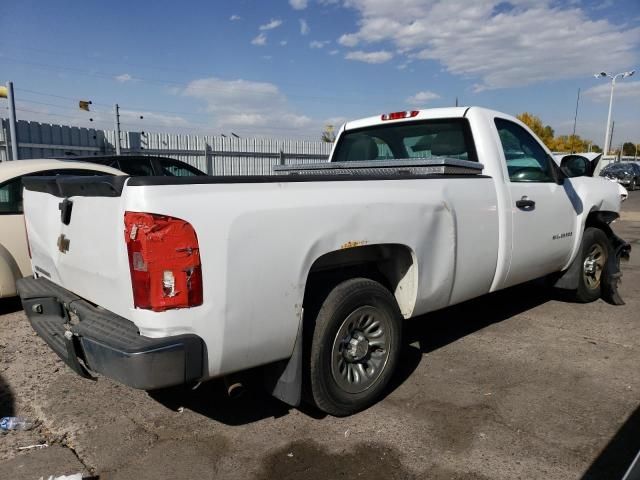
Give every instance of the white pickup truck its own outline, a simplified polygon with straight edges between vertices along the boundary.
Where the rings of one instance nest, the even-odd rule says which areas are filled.
[[[19,281],[18,288],[26,312],[35,330],[70,367],[86,378],[101,374],[133,387],[150,390],[173,385],[195,383],[260,366],[270,393],[290,404],[298,406],[303,396],[329,415],[349,415],[370,405],[382,394],[398,363],[403,320],[544,276],[585,303],[601,297],[613,304],[622,302],[617,293],[620,257],[628,256],[630,246],[614,235],[609,225],[619,215],[620,199],[616,185],[604,179],[589,177],[589,164],[579,157],[567,157],[558,167],[545,146],[519,120],[498,112],[472,107],[399,112],[348,122],[341,128],[329,163],[284,168],[278,175],[258,177],[119,177],[26,179],[24,201],[34,277]]]

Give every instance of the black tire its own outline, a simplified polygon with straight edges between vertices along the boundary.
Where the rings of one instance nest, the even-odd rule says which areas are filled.
[[[633,179],[632,179],[629,185],[628,191],[632,191],[636,190],[637,182],[635,178]]]
[[[605,273],[609,252],[608,241],[604,232],[598,228],[590,227],[585,230],[582,241],[580,253],[580,264],[581,268],[578,283],[578,288],[575,293],[575,300],[582,303],[588,303],[594,301],[601,297],[602,281]],[[600,257],[596,256],[599,252]]]
[[[401,347],[402,316],[396,301],[392,294],[378,282],[364,278],[354,278],[338,284],[328,295],[318,311],[310,349],[309,368],[309,383],[312,400],[319,409],[334,416],[346,416],[365,409],[378,400],[395,371]]]

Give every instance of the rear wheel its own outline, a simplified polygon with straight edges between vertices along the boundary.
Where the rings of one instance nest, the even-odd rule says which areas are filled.
[[[313,402],[324,412],[337,416],[345,416],[367,408],[379,398],[394,372],[400,352],[402,317],[395,299],[387,289],[377,282],[362,277],[342,282],[331,291],[322,304],[318,313],[310,351],[310,385]]]
[[[597,228],[589,227],[584,232],[581,248],[581,274],[579,278],[578,287],[575,295],[577,301],[585,303],[594,301],[600,298],[604,271],[607,263],[609,251],[607,238],[603,231]]]

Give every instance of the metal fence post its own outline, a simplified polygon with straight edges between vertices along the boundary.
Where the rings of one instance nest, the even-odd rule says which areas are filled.
[[[15,109],[15,100],[14,95],[13,82],[8,82],[7,85],[8,94],[10,130],[11,144],[12,156],[12,160],[19,160],[19,154],[17,136],[17,125]]]
[[[285,165],[285,155],[282,148],[281,148],[279,152],[279,164],[281,165]]]
[[[206,173],[209,175],[213,175],[213,156],[211,153],[211,148],[209,144],[205,142],[205,146],[204,153],[205,157]]]
[[[8,132],[6,125],[6,123],[4,119],[0,119],[0,128],[2,128],[4,141],[5,152],[6,158],[5,156],[5,161],[9,161],[11,158],[9,143]]]

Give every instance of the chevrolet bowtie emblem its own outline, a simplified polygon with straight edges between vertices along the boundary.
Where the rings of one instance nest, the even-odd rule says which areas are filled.
[[[64,234],[61,234],[58,238],[57,244],[58,248],[61,253],[66,253],[69,249],[70,243],[70,239],[66,238]]]

